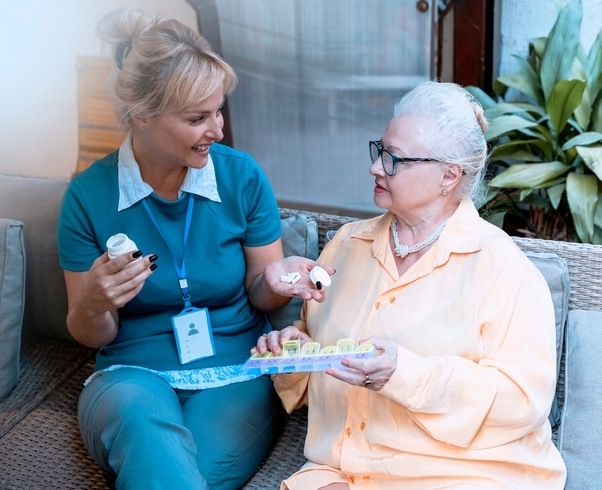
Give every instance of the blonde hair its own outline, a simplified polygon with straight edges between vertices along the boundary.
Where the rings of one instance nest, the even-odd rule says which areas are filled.
[[[140,115],[152,117],[172,112],[180,112],[189,106],[202,102],[219,88],[223,88],[225,96],[233,91],[237,83],[237,76],[232,67],[214,52],[207,41],[199,34],[178,21],[150,17],[138,10],[117,9],[104,16],[97,26],[96,33],[101,40],[111,46],[114,64],[110,80],[110,92],[118,119],[125,128],[131,129],[134,117]]]
[[[482,107],[471,94],[457,84],[429,81],[421,84],[404,96],[394,107],[394,117],[411,116],[421,117],[430,123],[422,141],[430,156],[441,161],[461,165],[465,174],[458,188],[459,198],[470,197],[477,206],[482,202],[485,192],[483,180],[488,149],[484,134],[488,126]]]

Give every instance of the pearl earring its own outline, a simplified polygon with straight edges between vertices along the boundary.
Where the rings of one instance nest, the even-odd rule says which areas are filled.
[[[441,192],[442,195],[445,196],[448,194],[448,190],[446,189],[442,189]]]

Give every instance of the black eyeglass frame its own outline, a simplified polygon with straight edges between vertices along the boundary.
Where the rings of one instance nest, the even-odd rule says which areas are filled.
[[[395,175],[397,164],[401,164],[419,162],[431,162],[446,163],[444,161],[432,158],[421,158],[399,157],[384,149],[382,145],[382,140],[375,141],[369,141],[369,150],[372,163],[373,165],[377,159],[381,158],[381,164],[385,173],[391,177]],[[392,165],[392,171],[390,174],[382,163],[382,153],[387,153],[391,157]],[[377,157],[373,159],[372,150],[373,146],[377,152]],[[465,175],[464,171],[462,175]]]

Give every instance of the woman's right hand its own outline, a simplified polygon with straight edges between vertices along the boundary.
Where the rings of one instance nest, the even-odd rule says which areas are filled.
[[[151,255],[136,261],[139,255],[128,253],[110,260],[106,253],[94,261],[90,270],[85,272],[64,271],[68,298],[68,304],[67,326],[74,339],[85,345],[94,348],[99,348],[112,342],[118,334],[118,316],[117,309],[121,307],[136,296],[142,288],[145,281],[156,268],[156,255]]]
[[[281,330],[274,330],[262,335],[257,341],[256,347],[251,350],[252,354],[258,353],[262,355],[266,354],[269,351],[276,355],[280,354],[284,342],[290,340],[300,340],[301,347],[302,346],[313,339],[296,327],[292,326],[289,326]]]
[[[157,259],[157,255],[151,255],[138,260],[139,253],[134,252],[125,254],[109,260],[107,252],[95,260],[85,277],[81,285],[79,297],[80,305],[91,313],[95,312],[99,314],[120,308],[130,301],[140,292],[146,280],[157,267],[154,263]]]

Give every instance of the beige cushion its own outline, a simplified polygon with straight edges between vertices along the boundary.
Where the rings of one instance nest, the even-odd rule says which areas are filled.
[[[56,227],[58,212],[68,179],[48,179],[0,175],[0,210],[4,216],[23,222],[25,233],[24,240],[27,260],[26,281],[25,311],[23,323],[23,335],[29,338],[41,334],[52,338],[71,339],[66,327],[67,302],[66,288],[62,271],[59,266],[56,239]]]

